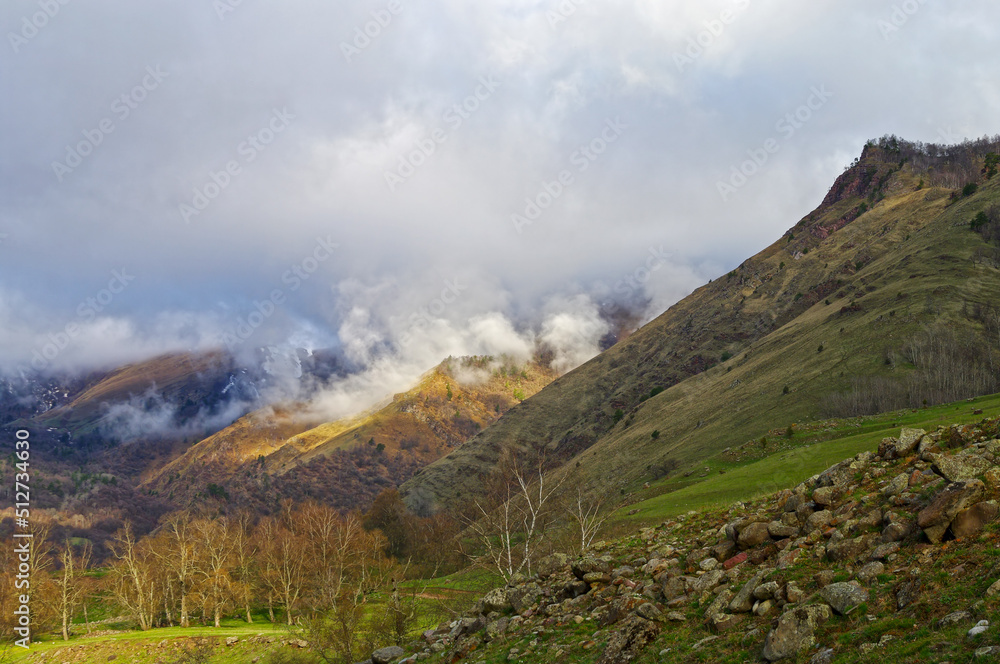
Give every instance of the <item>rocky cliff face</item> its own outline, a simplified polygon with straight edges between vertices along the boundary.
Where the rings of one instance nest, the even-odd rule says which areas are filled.
[[[534,575],[488,593],[462,618],[425,633],[425,643],[411,645],[409,661],[595,661],[599,662],[776,661],[961,661],[1000,654],[1000,636],[988,621],[1000,607],[1000,565],[996,564],[1000,486],[1000,420],[987,420],[976,426],[955,426],[930,432],[905,428],[898,437],[885,439],[876,451],[859,454],[796,486],[750,504],[740,503],[727,509],[687,515],[612,543],[599,543],[581,557],[554,554],[536,565]]]

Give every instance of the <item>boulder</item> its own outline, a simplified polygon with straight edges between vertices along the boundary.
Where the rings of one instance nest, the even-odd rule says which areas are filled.
[[[543,558],[537,563],[536,570],[539,577],[544,579],[569,566],[570,558],[566,554],[558,553],[554,553]]]
[[[741,550],[750,549],[770,540],[770,535],[768,529],[768,524],[764,523],[756,522],[747,525],[740,530],[737,542]]]
[[[604,651],[597,661],[600,664],[617,664],[632,661],[659,635],[660,629],[656,623],[633,614],[621,622],[620,627],[610,635]]]
[[[903,582],[895,589],[897,610],[902,610],[914,602],[918,597],[922,587],[922,583],[919,577],[916,577]]]
[[[394,661],[405,655],[405,651],[399,646],[390,646],[373,651],[371,658],[373,664],[389,664]]]
[[[734,613],[748,613],[753,609],[754,599],[753,593],[762,582],[767,573],[766,571],[760,571],[748,580],[729,604],[729,610]]]
[[[812,605],[805,607],[800,607],[786,612],[778,620],[776,627],[770,631],[766,638],[762,654],[765,659],[772,662],[793,657],[802,651],[812,648],[815,644],[815,631],[820,625],[831,617],[830,608],[824,605]]]
[[[494,589],[488,592],[480,601],[479,613],[489,613],[493,612],[502,613],[508,612],[513,610],[513,606],[509,596],[512,589],[504,587]]]
[[[922,429],[903,428],[898,438],[893,447],[892,451],[895,458],[900,458],[909,454],[915,450],[922,439],[926,435],[926,431]]]
[[[869,592],[858,585],[850,583],[834,583],[823,588],[819,595],[840,615],[847,615],[869,599]]]
[[[832,506],[839,491],[835,486],[819,487],[813,492],[813,502],[814,502],[821,506]]]
[[[797,537],[801,531],[797,525],[786,525],[779,521],[771,521],[767,526],[770,537],[777,539],[781,539],[793,537]]]
[[[931,457],[934,470],[950,482],[956,482],[973,479],[991,469],[992,465],[986,460],[980,457],[972,455],[956,455],[932,454]]]
[[[693,586],[692,590],[696,593],[700,594],[711,590],[721,584],[726,577],[726,572],[721,569],[716,569],[703,575],[696,580]]]
[[[950,526],[953,534],[956,538],[967,538],[979,534],[986,525],[996,520],[1000,513],[1000,505],[995,501],[988,501],[978,503],[956,515]]]
[[[830,524],[833,519],[833,513],[828,510],[822,510],[809,515],[805,521],[803,529],[806,533],[822,528]]]
[[[878,561],[874,561],[866,564],[856,572],[856,578],[862,583],[866,585],[877,579],[878,575],[884,574],[885,569],[883,563]]]
[[[958,514],[978,502],[985,495],[985,485],[980,480],[967,480],[959,482],[952,482],[936,495],[931,503],[919,513],[917,523],[932,543],[940,543],[950,524]]]
[[[873,546],[876,540],[877,536],[873,535],[865,535],[859,537],[848,539],[832,544],[827,547],[827,554],[831,561],[853,561],[858,560],[866,556]]]
[[[898,495],[904,492],[909,486],[909,474],[905,473],[901,473],[893,478],[887,486],[882,489],[881,493],[886,496],[889,497]]]

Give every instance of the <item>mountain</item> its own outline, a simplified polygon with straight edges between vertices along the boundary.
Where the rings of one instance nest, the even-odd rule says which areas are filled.
[[[970,222],[978,217],[997,225],[1000,181],[984,163],[986,154],[999,152],[996,139],[950,147],[908,143],[892,137],[869,143],[860,158],[838,178],[821,204],[779,239],[723,277],[700,288],[628,338],[553,383],[454,452],[422,470],[400,488],[409,507],[421,514],[455,507],[476,493],[503,456],[540,457],[554,473],[571,475],[578,485],[623,494],[646,482],[690,471],[708,456],[775,430],[794,432],[794,422],[829,415],[851,415],[947,401],[1000,390],[997,373],[1000,320],[996,308],[1000,285],[1000,255],[989,234],[970,230]]]
[[[542,361],[519,363],[505,357],[450,358],[422,377],[417,386],[361,414],[330,422],[322,422],[307,403],[265,408],[246,415],[232,425],[190,447],[185,453],[157,471],[143,484],[147,490],[181,505],[196,505],[205,499],[253,505],[267,511],[285,498],[313,498],[344,509],[365,508],[381,490],[400,484],[420,468],[447,454],[498,419],[514,405],[536,393],[557,375]]]

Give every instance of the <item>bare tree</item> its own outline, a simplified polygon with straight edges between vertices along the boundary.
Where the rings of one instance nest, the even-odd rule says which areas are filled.
[[[576,498],[570,505],[570,515],[579,527],[579,546],[581,554],[589,549],[594,539],[607,519],[611,514],[613,510],[608,510],[602,513],[602,499],[598,496],[585,496],[582,489],[578,488]]]
[[[73,544],[67,539],[59,556],[62,569],[56,581],[58,589],[58,608],[62,624],[62,635],[64,640],[68,641],[70,637],[70,627],[73,615],[77,606],[85,599],[85,586],[81,583],[81,579],[88,568],[90,563],[92,548],[89,542],[84,543],[78,555],[74,550]]]
[[[258,548],[251,534],[249,515],[244,513],[239,515],[230,528],[230,536],[232,540],[234,562],[233,575],[233,587],[234,595],[244,610],[247,623],[252,625],[251,600],[254,590],[256,575],[256,559],[258,552]]]
[[[188,515],[178,513],[170,516],[156,537],[157,545],[153,547],[153,552],[177,586],[180,604],[179,613],[179,625],[185,628],[190,626],[188,601],[194,584],[198,575],[198,548],[199,540],[192,526]]]
[[[260,553],[261,579],[271,597],[279,599],[286,609],[286,621],[289,626],[293,625],[293,613],[306,585],[308,561],[305,553],[308,544],[297,529],[275,517],[265,517],[259,524],[255,534]]]
[[[116,560],[111,569],[111,589],[117,603],[126,611],[134,617],[143,631],[149,630],[154,626],[157,601],[157,579],[154,571],[155,563],[146,541],[140,544],[135,538],[130,521],[126,521],[110,543],[109,547]]]
[[[475,513],[467,519],[470,531],[482,553],[477,557],[507,581],[524,571],[530,574],[532,561],[544,539],[550,516],[549,503],[563,482],[550,482],[543,471],[543,463],[540,459],[534,472],[526,472],[515,462],[507,459],[499,468],[484,499],[475,501]]]
[[[221,616],[232,600],[230,570],[233,564],[234,542],[230,532],[230,525],[226,517],[213,520],[202,519],[194,522],[191,527],[201,543],[200,552],[200,561],[196,568],[196,574],[199,578],[197,589],[204,607],[212,613],[214,627],[221,628]]]

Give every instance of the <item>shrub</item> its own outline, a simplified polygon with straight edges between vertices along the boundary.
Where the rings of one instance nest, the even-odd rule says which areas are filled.
[[[658,439],[660,436],[660,431],[658,430],[654,430],[651,434],[651,438],[654,440]]]
[[[790,387],[787,385],[786,384],[783,388],[782,393],[784,395],[786,395],[790,393]]]
[[[613,419],[614,424],[616,424],[622,420],[624,416],[624,410],[618,409],[614,412]]]
[[[721,362],[725,362],[732,358],[733,354],[728,351],[724,351],[722,354],[721,358]]]
[[[988,153],[985,158],[985,166],[984,171],[987,178],[989,179],[998,173],[998,164],[1000,164],[1000,155],[993,153]]]
[[[824,345],[822,344],[821,343],[818,347],[818,351],[816,352],[822,353],[824,350]]]
[[[976,216],[970,223],[970,226],[973,231],[978,231],[985,226],[990,223],[990,221],[987,215],[984,211],[980,211]]]
[[[971,196],[976,193],[978,189],[978,185],[974,182],[970,182],[963,187],[962,191],[962,195],[966,197]]]

